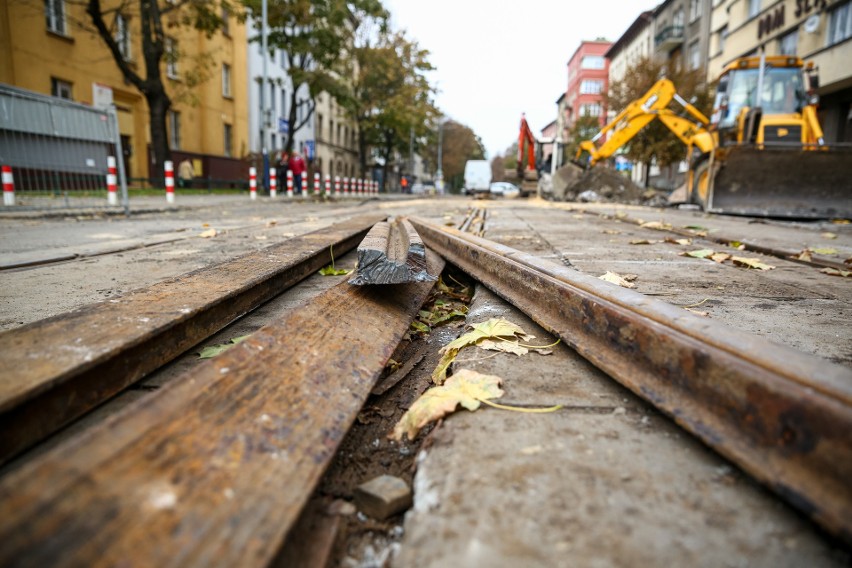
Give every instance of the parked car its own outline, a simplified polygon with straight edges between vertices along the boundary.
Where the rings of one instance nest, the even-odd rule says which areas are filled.
[[[490,193],[492,197],[502,197],[513,198],[520,195],[520,189],[512,183],[506,182],[495,182],[490,184]]]
[[[424,185],[420,183],[416,183],[411,186],[411,193],[414,194],[423,194],[425,190],[424,189]]]

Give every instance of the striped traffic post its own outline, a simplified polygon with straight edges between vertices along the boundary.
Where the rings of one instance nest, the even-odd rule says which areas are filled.
[[[117,185],[116,164],[116,160],[114,156],[108,156],[107,159],[108,172],[106,177],[108,204],[111,205],[117,205],[118,201],[117,196]]]
[[[364,181],[361,177],[358,180],[358,194],[361,196],[365,195],[364,194]]]
[[[293,181],[294,183],[293,173],[291,170],[287,170],[286,178],[287,193],[287,197],[291,199],[293,196]]]
[[[257,198],[256,175],[256,167],[249,167],[249,180],[250,197],[253,201]]]
[[[344,197],[348,197],[349,195],[349,178],[344,176],[343,181],[343,193]]]
[[[314,196],[319,196],[320,194],[320,174],[321,173],[317,172],[314,175]]]
[[[307,197],[308,193],[308,185],[307,174],[306,172],[302,175],[301,184],[301,195],[303,199]]]
[[[2,168],[3,201],[5,206],[15,206],[14,180],[11,166],[3,165]]]
[[[167,202],[171,204],[175,202],[174,182],[174,178],[173,161],[165,161],[164,165],[165,173],[165,184],[166,196]]]
[[[324,190],[324,194],[327,198],[330,194],[331,186],[331,178],[329,174],[326,174],[325,177]]]
[[[334,185],[334,189],[335,197],[340,197],[340,189],[341,191],[340,182],[340,178],[339,176],[335,176]]]
[[[270,182],[269,180],[270,188],[270,198],[277,198],[277,172],[276,168],[270,168]]]

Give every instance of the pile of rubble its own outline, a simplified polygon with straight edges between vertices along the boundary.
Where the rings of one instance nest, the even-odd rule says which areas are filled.
[[[642,188],[623,175],[609,168],[598,166],[586,170],[574,164],[569,163],[555,172],[553,176],[545,175],[542,181],[542,193],[552,199],[557,201],[604,202],[665,206],[667,193],[651,189]]]

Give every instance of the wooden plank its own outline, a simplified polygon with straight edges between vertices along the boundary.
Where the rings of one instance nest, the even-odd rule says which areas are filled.
[[[415,283],[391,287],[353,287],[344,281],[303,307],[289,312],[243,342],[178,379],[79,438],[71,440],[0,480],[0,566],[264,566],[275,555],[377,379],[434,284]],[[430,270],[440,272],[444,262],[430,252],[427,258]]]
[[[383,284],[395,284],[413,282],[435,281],[436,277],[429,275],[426,269],[425,248],[421,239],[412,225],[405,219],[397,219],[392,222],[384,222],[376,224],[358,247],[358,264],[356,274],[349,282],[354,285]]]
[[[96,406],[233,321],[329,263],[331,246],[338,255],[355,247],[374,224],[386,216],[374,214],[359,217],[287,241],[224,263],[192,272],[134,292],[0,334],[0,369],[0,463]]]

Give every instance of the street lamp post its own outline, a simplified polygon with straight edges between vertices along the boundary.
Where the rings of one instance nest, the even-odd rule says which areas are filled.
[[[443,191],[444,187],[443,180],[442,157],[442,146],[443,132],[444,120],[441,120],[439,124],[438,152],[437,155],[437,170],[435,175],[436,189],[441,192]]]
[[[260,94],[261,118],[261,147],[262,151],[263,171],[262,179],[264,188],[269,188],[269,156],[267,144],[268,140],[269,113],[267,107],[265,98],[268,80],[267,60],[268,56],[268,0],[262,0],[262,16],[261,33],[262,55],[262,76]]]

